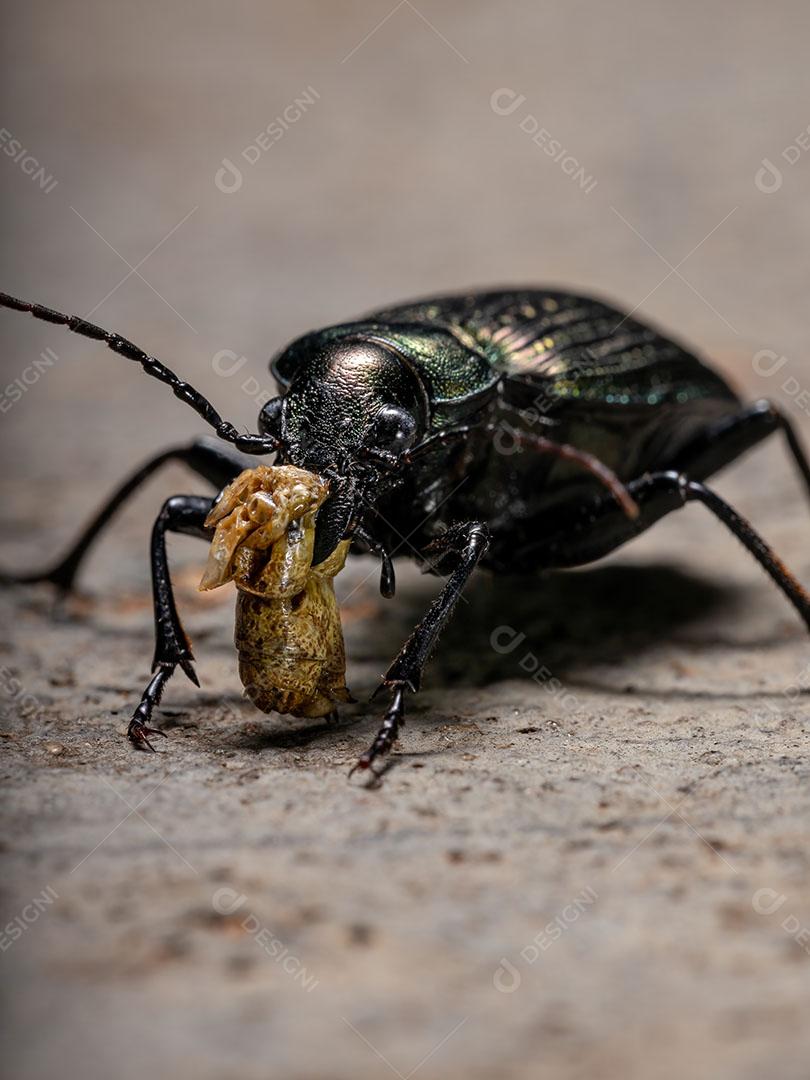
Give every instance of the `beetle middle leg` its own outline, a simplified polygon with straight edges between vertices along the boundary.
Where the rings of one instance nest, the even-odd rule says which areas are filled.
[[[166,544],[166,532],[174,532],[209,540],[213,531],[203,526],[213,504],[212,498],[184,495],[179,495],[166,500],[154,524],[151,541],[151,556],[155,630],[155,650],[152,668],[154,674],[143,694],[129,725],[128,736],[137,747],[154,749],[149,741],[149,734],[165,734],[149,725],[154,707],[159,703],[166,683],[179,665],[193,683],[200,686],[193,665],[193,656],[190,643],[178,615],[168,567]]]
[[[439,572],[446,572],[452,567],[449,578],[387,671],[380,686],[372,697],[372,701],[386,688],[391,691],[391,701],[380,729],[372,744],[360,757],[349,775],[357,769],[369,769],[376,758],[388,752],[397,738],[399,728],[404,718],[404,696],[406,691],[418,692],[423,672],[441,632],[448,622],[470,576],[486,552],[490,540],[487,526],[480,522],[470,522],[453,526],[431,543],[424,554],[434,559],[434,567]]]

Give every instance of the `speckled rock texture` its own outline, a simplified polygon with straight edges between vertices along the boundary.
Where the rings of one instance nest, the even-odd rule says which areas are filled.
[[[810,1060],[810,827],[809,642],[800,621],[734,539],[698,505],[681,511],[604,564],[542,581],[475,579],[439,649],[380,788],[346,775],[381,721],[366,699],[438,585],[403,565],[394,602],[379,597],[377,563],[353,559],[338,578],[352,693],[337,724],[263,716],[242,696],[233,648],[233,592],[198,593],[206,547],[190,537],[170,541],[179,606],[194,644],[202,689],[176,674],[156,717],[168,736],[151,755],[127,744],[125,728],[149,673],[153,644],[147,549],[151,523],[166,496],[207,491],[200,480],[172,465],[147,484],[92,553],[78,598],[57,608],[47,587],[0,592],[0,698],[3,798],[0,940],[5,1066],[14,1080],[239,1080],[352,1078],[610,1080],[804,1080]],[[748,397],[773,396],[807,435],[807,193],[808,11],[806,3],[469,3],[127,4],[33,2],[4,37],[5,127],[58,183],[43,186],[9,153],[0,154],[0,197],[6,210],[0,288],[90,317],[144,345],[202,388],[228,418],[248,429],[271,391],[266,358],[296,334],[413,295],[479,284],[561,283],[611,296],[702,348]],[[59,328],[0,311],[2,510],[0,565],[30,568],[53,557],[130,467],[202,430],[191,412],[124,360]],[[757,525],[802,580],[810,583],[810,508],[778,438],[717,477],[716,488]],[[543,130],[586,170],[587,185],[543,147]]]

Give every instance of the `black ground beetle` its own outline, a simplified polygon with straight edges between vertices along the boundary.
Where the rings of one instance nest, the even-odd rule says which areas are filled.
[[[787,419],[767,400],[745,406],[719,375],[673,340],[599,300],[555,290],[511,289],[435,297],[377,311],[362,319],[306,334],[276,356],[270,366],[282,392],[261,409],[258,434],[240,434],[202,395],[132,343],[83,320],[0,294],[0,306],[23,312],[102,342],[166,384],[234,449],[204,439],[164,451],[131,476],[104,505],[64,559],[48,571],[3,579],[20,582],[47,580],[68,591],[91,543],[126,498],[164,462],[181,460],[219,490],[246,467],[245,455],[275,454],[277,463],[298,466],[328,480],[330,494],[317,514],[312,565],[326,559],[343,539],[351,538],[352,550],[373,552],[382,560],[381,591],[390,598],[394,592],[392,557],[411,554],[447,581],[382,679],[390,701],[381,729],[357,764],[364,769],[392,747],[403,719],[405,694],[418,692],[423,669],[473,570],[480,565],[498,573],[527,573],[579,566],[604,556],[687,502],[700,501],[742,542],[796,609],[810,630],[810,597],[764,541],[704,480],[779,428],[810,490],[810,465]],[[214,502],[208,497],[176,496],[166,501],[153,527],[151,553],[156,639],[153,673],[129,726],[129,736],[137,746],[149,745],[151,714],[177,665],[197,684],[190,647],[176,610],[166,559],[165,533],[178,532],[211,539],[205,522]]]

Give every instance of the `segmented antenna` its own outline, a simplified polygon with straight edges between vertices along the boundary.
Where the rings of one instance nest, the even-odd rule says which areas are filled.
[[[268,454],[279,450],[283,445],[282,441],[270,436],[240,433],[233,424],[224,420],[211,404],[202,394],[160,362],[117,333],[111,333],[78,316],[63,314],[39,304],[23,301],[0,292],[0,307],[31,314],[35,318],[46,322],[65,326],[74,333],[93,340],[103,341],[113,352],[140,364],[145,373],[168,385],[176,396],[194,409],[200,417],[214,429],[219,437],[232,444],[240,451],[247,454]]]

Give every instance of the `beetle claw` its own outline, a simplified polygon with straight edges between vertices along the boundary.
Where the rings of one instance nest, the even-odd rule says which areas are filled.
[[[165,738],[169,738],[162,730],[144,725],[140,720],[133,719],[129,725],[127,734],[134,746],[139,749],[147,748],[154,753],[156,752],[155,748],[150,741],[148,735],[159,735]]]
[[[358,770],[366,772],[370,774],[370,779],[366,787],[371,788],[379,786],[382,780],[382,777],[390,766],[390,762],[384,762],[382,766],[378,769],[374,768],[372,762],[377,755],[369,751],[365,751],[360,757],[350,770],[347,779],[350,779]]]
[[[349,771],[348,778],[351,778],[356,771],[361,770],[367,770],[371,768],[372,756],[370,751],[365,751],[358,759]]]

